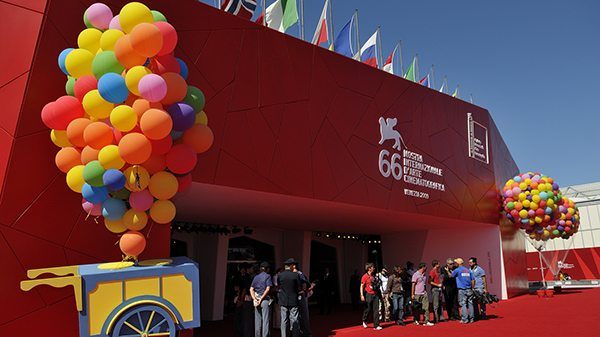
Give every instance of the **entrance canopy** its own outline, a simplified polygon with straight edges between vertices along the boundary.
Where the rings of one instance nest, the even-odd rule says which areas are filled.
[[[460,228],[462,230],[475,227],[492,227],[496,225],[491,224],[410,213],[393,211],[343,203],[271,193],[200,183],[193,183],[190,189],[176,198],[177,214],[176,220],[189,222],[234,225],[242,225],[299,230],[330,231],[353,233],[363,233],[380,234],[407,231]]]

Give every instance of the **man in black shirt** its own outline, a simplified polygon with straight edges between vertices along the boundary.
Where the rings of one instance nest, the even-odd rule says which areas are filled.
[[[278,297],[281,310],[281,337],[288,337],[288,330],[291,325],[292,336],[296,337],[300,336],[299,316],[299,291],[301,284],[300,275],[293,271],[297,263],[292,257],[284,262],[285,270],[279,274],[278,278],[279,290]]]
[[[449,320],[456,320],[460,319],[458,309],[458,289],[456,283],[456,279],[451,276],[452,272],[455,268],[454,261],[452,258],[448,258],[445,266],[441,268],[440,276],[442,279],[442,289],[444,296],[446,307],[447,313]]]

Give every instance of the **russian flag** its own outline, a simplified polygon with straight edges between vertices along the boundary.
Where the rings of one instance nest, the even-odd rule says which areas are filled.
[[[361,62],[365,63],[376,68],[380,68],[377,60],[377,46],[378,36],[379,30],[377,30],[364,44],[361,49]]]

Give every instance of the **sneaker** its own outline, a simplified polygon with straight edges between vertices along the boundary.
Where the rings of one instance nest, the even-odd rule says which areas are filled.
[[[368,327],[366,322],[363,322],[362,324],[363,328],[367,328]]]
[[[407,325],[401,320],[400,320],[395,323],[398,325],[403,326]]]
[[[470,321],[465,321],[461,320],[460,323],[463,324],[468,324],[469,322]]]
[[[434,324],[430,322],[427,322],[422,325],[426,326],[434,326]]]
[[[474,323],[474,320],[472,319],[467,322],[469,323]]]
[[[417,321],[414,321],[414,324],[418,326],[419,325],[421,324]]]
[[[380,326],[376,326],[378,327],[374,328],[374,330],[380,330],[384,329]]]

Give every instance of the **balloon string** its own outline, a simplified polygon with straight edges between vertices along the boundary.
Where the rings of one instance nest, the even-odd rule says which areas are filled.
[[[153,220],[149,220],[151,221],[149,229],[146,235],[147,240],[148,239],[150,238],[150,234],[154,224],[154,221]]]

